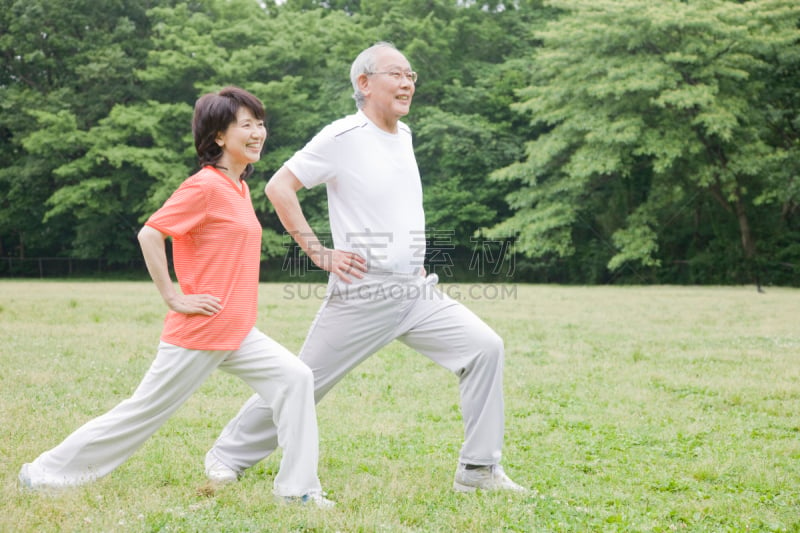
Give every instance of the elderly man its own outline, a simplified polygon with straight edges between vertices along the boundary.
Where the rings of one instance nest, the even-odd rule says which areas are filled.
[[[502,339],[469,309],[436,290],[436,274],[425,276],[423,265],[425,250],[425,224],[420,176],[413,151],[411,130],[399,119],[409,113],[417,78],[407,59],[392,44],[381,42],[363,51],[351,66],[351,79],[358,111],[325,127],[272,177],[265,190],[286,230],[317,266],[331,273],[326,296],[298,357],[313,370],[317,402],[353,368],[396,338],[458,376],[465,433],[453,486],[455,491],[496,490],[527,491],[507,477],[500,464],[504,430],[503,383],[504,348]],[[277,447],[276,432],[267,405],[255,394],[228,425],[206,457],[206,474],[216,482],[234,481],[247,468],[259,462]],[[308,188],[326,183],[334,249],[321,244],[304,216],[296,193],[302,187]]]

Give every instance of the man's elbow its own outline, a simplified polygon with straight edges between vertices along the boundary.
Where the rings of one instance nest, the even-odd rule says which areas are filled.
[[[302,188],[302,184],[288,168],[284,166],[279,169],[266,184],[265,189],[265,194],[273,204],[283,201],[291,199],[292,196],[296,196],[298,190]]]
[[[269,200],[274,203],[277,195],[277,191],[278,187],[276,184],[275,178],[274,177],[268,181],[265,187],[264,191]]]
[[[274,204],[278,203],[289,194],[293,193],[287,181],[286,176],[279,171],[268,181],[265,187],[265,193],[269,200]]]

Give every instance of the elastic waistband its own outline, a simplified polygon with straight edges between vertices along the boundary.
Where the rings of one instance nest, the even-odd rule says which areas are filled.
[[[379,283],[383,284],[388,283],[399,283],[403,284],[412,283],[420,283],[436,285],[439,282],[438,275],[434,273],[430,273],[423,277],[420,273],[407,273],[399,272],[377,271],[371,270],[363,274],[363,279],[352,278],[352,285],[358,286],[364,284]],[[329,278],[329,284],[332,283],[336,284],[340,281],[337,275],[331,274]]]
[[[423,278],[420,272],[400,272],[369,269],[364,275],[365,278],[386,279],[406,279]]]

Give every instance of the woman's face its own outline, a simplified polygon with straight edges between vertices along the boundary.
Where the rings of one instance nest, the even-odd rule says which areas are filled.
[[[266,129],[263,120],[255,118],[248,108],[242,107],[237,111],[235,121],[230,124],[226,130],[217,136],[217,143],[223,151],[223,160],[229,165],[234,164],[242,166],[259,161],[264,143],[267,137]]]

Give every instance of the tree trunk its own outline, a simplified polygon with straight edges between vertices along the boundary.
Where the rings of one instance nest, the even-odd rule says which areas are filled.
[[[756,254],[756,247],[754,238],[752,234],[744,204],[738,194],[735,203],[735,212],[738,222],[740,231],[741,241],[746,260],[752,260]]]
[[[750,227],[749,221],[744,204],[738,191],[737,190],[734,206],[735,214],[738,221],[740,231],[741,243],[743,248],[745,260],[745,264],[751,275],[759,293],[763,292],[760,282],[760,273],[756,256],[756,243]]]
[[[708,188],[711,194],[728,212],[736,216],[739,227],[741,243],[743,249],[745,265],[750,272],[758,292],[763,292],[760,282],[760,274],[756,259],[757,252],[755,239],[752,233],[744,203],[738,187],[736,189],[735,197],[732,203],[727,200],[723,194],[719,182]]]

